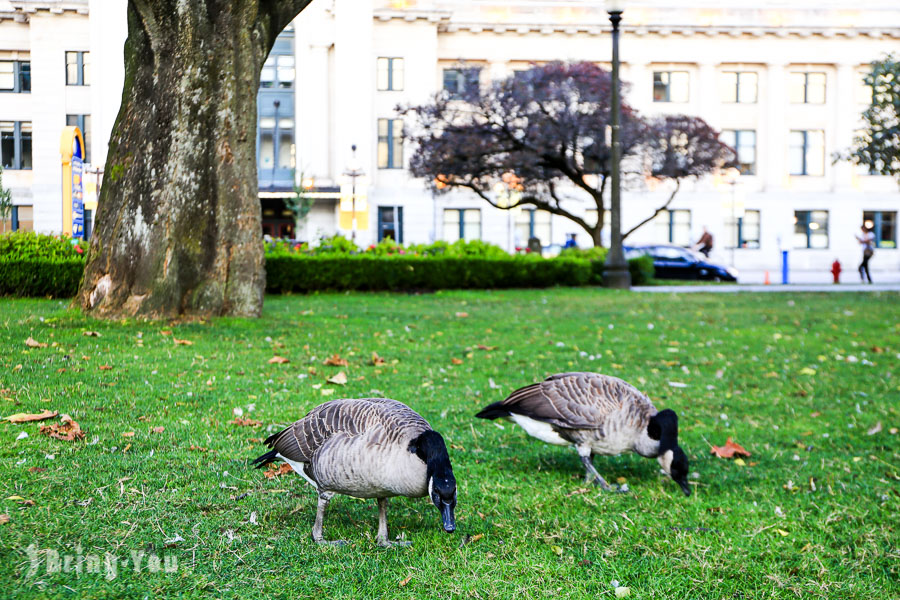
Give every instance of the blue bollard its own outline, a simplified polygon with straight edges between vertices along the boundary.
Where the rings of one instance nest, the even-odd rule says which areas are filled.
[[[789,282],[788,250],[782,250],[782,284],[788,284]]]

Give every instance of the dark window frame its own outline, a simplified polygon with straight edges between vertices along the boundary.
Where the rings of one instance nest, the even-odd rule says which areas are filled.
[[[687,213],[688,217],[688,232],[690,232],[692,221],[692,213],[691,209],[666,209],[665,211],[668,217],[668,225],[667,242],[670,244],[677,244],[674,240],[674,234],[676,222],[675,221],[675,213]]]
[[[84,157],[83,159],[85,163],[91,163],[91,142],[90,133],[88,130],[86,119],[91,119],[91,114],[66,114],[67,125],[71,126],[74,125],[78,127],[82,134],[84,141],[85,147],[83,150]]]
[[[90,51],[66,51],[64,56],[65,64],[65,72],[66,86],[89,86],[90,82],[85,83],[85,75],[84,73],[85,59],[86,54],[89,58]],[[73,54],[76,55],[76,81],[74,82],[70,81],[69,74],[69,55]]]
[[[752,71],[724,70],[723,74],[735,74],[734,100],[723,101],[723,103],[730,104],[758,104],[759,86],[759,72]],[[755,86],[756,90],[752,101],[744,102],[740,101],[741,93],[741,80],[742,76],[752,76],[756,78]]]
[[[444,212],[452,211],[457,213],[458,227],[458,240],[466,240],[465,233],[465,212],[470,211],[475,211],[479,214],[479,218],[478,222],[479,226],[479,235],[477,239],[481,240],[483,236],[483,217],[479,208],[445,208]]]
[[[790,145],[790,133],[800,133],[803,137],[803,144],[798,147],[802,149],[802,161],[801,172],[788,172],[792,176],[798,176],[821,177],[825,175],[825,142],[826,140],[823,129],[807,129],[805,130],[790,130],[789,135],[789,151],[796,146]],[[810,146],[810,133],[815,132],[822,132],[823,145],[822,148],[822,174],[810,174],[810,165],[808,161],[808,153]],[[790,170],[790,159],[788,162]]]
[[[879,211],[863,211],[863,223],[869,220],[873,221],[873,226],[872,230],[875,235],[875,248],[895,249],[898,247],[897,232],[898,221],[897,221],[898,211]],[[887,221],[887,226],[890,227],[891,233],[893,239],[885,239],[883,235],[883,229],[885,225],[885,221]],[[891,242],[886,245],[885,242]],[[884,218],[889,215],[887,219]]]
[[[382,143],[387,143],[387,154],[385,164],[382,164],[379,155],[378,169],[403,169],[403,157],[404,153],[402,132],[399,138],[400,142],[399,146],[399,157],[395,156],[394,148],[396,140],[394,133],[394,123],[400,121],[402,130],[402,119],[394,118],[379,118],[377,121],[377,143],[379,148]],[[380,132],[382,121],[387,123],[386,128],[387,132],[386,136],[382,136]]]
[[[376,61],[376,87],[377,91],[404,91],[405,85],[405,62],[404,57],[395,57],[379,56]],[[379,87],[377,80],[378,63],[383,60],[387,62],[387,79],[386,88]],[[402,83],[399,87],[395,86],[394,79],[395,70],[399,71],[403,71]],[[395,69],[395,61],[400,61],[400,65],[399,69]]]
[[[653,71],[653,103],[673,103],[682,104],[690,102],[690,71],[679,69],[677,70],[667,70]],[[684,101],[674,101],[671,99],[672,85],[672,73],[682,73],[686,75],[688,83],[687,96]],[[656,89],[664,85],[665,93],[663,98],[657,100]],[[662,81],[662,75],[668,75],[666,83]]]
[[[754,160],[749,169],[744,169],[744,164],[739,162],[738,169],[742,175],[756,175],[758,155],[758,138],[757,131],[752,129],[723,129],[722,132],[729,132],[734,134],[735,141],[734,148],[735,149],[738,161],[740,156],[739,149],[741,145],[741,134],[753,133],[753,144]]]
[[[13,67],[13,87],[10,89],[0,89],[0,93],[31,93],[31,65],[30,60],[26,61],[22,60],[2,60],[3,63],[11,63]]]
[[[403,206],[378,206],[378,241],[380,242],[388,236],[384,236],[384,225],[389,222],[392,226],[396,223],[395,231],[397,239],[393,240],[399,244],[404,244],[404,233]],[[382,215],[390,214],[392,218],[390,222],[382,220]],[[394,221],[394,216],[397,221]]]
[[[803,100],[795,104],[806,104],[823,105],[827,103],[828,77],[826,71],[796,71],[795,74],[803,74]],[[809,93],[810,86],[809,77],[811,75],[820,75],[824,77],[823,92],[823,97],[822,102],[812,102],[809,98],[810,94]]]
[[[794,235],[797,235],[797,226],[801,226],[804,230],[806,239],[806,247],[801,247],[795,246],[794,249],[805,249],[824,250],[830,248],[830,211],[826,210],[817,209],[813,210],[795,210],[794,213],[796,221],[795,226]],[[815,212],[821,212],[825,213],[825,222],[824,231],[827,244],[823,247],[819,248],[812,246],[811,241],[813,236],[812,231],[819,231],[810,227],[813,222],[812,215]]]
[[[21,170],[33,170],[33,130],[24,135],[22,131],[22,124],[32,125],[31,121],[12,121],[13,125],[13,150],[12,161],[5,165],[5,155],[2,154],[2,146],[0,146],[0,164],[6,170],[14,171]],[[28,155],[28,160],[24,161],[24,140],[27,138],[30,143]],[[26,162],[31,163],[30,166],[24,166]]]
[[[481,67],[451,67],[453,68],[443,68],[442,89],[449,94],[451,98],[457,99],[461,99],[469,93],[472,87],[477,91],[480,90],[480,85]],[[451,76],[453,77],[454,85],[452,90],[448,85]]]

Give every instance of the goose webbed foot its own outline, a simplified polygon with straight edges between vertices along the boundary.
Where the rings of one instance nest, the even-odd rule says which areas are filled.
[[[377,538],[377,545],[383,548],[404,547],[408,547],[412,546],[412,542],[402,540],[392,541],[385,538]]]
[[[586,471],[585,483],[592,483],[597,486],[601,487],[605,491],[611,491],[612,489],[602,476],[598,473],[592,463],[592,459],[590,455],[584,456],[582,454],[581,459]]]
[[[335,540],[315,539],[316,544],[322,546],[343,547],[348,545],[348,542],[344,540]]]

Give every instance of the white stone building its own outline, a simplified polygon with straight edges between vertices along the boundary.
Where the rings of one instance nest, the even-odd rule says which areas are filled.
[[[706,225],[717,241],[712,257],[746,270],[780,270],[782,249],[790,251],[791,269],[826,273],[835,257],[852,270],[861,254],[854,237],[865,219],[875,226],[879,244],[872,266],[876,272],[900,272],[897,223],[900,196],[896,180],[869,175],[846,163],[832,164],[832,153],[847,148],[868,99],[861,78],[869,62],[889,52],[900,52],[900,6],[894,0],[871,0],[863,4],[842,0],[762,0],[751,7],[736,1],[633,0],[626,5],[621,42],[622,78],[631,85],[626,100],[643,114],[682,113],[702,116],[740,149],[744,173],[733,182],[719,176],[684,186],[669,211],[628,238],[630,244],[665,242],[689,245]],[[394,106],[424,101],[443,87],[470,84],[474,75],[458,70],[462,64],[484,83],[533,64],[556,60],[589,60],[608,66],[611,55],[609,24],[603,3],[590,0],[315,0],[282,36],[262,76],[258,146],[260,192],[266,231],[306,239],[350,228],[349,219],[340,219],[338,190],[352,161],[351,145],[366,176],[357,180],[357,190],[367,192],[367,211],[359,211],[357,241],[364,246],[390,234],[405,243],[468,237],[513,247],[535,234],[546,245],[558,245],[578,229],[567,220],[540,213],[499,211],[463,193],[434,198],[403,169],[411,149],[402,147]],[[125,37],[124,0],[0,1],[0,122],[6,146],[18,152],[31,128],[31,168],[7,169],[3,181],[13,189],[21,227],[30,213],[35,230],[60,231],[59,128],[86,115],[92,163],[103,167],[108,135],[118,109],[123,72],[121,47]],[[638,185],[623,192],[623,229],[640,221],[662,202],[669,191]],[[317,199],[309,216],[296,231],[281,201],[302,178]],[[30,62],[31,94],[16,88],[22,63]],[[4,88],[4,72],[12,64],[13,89]]]

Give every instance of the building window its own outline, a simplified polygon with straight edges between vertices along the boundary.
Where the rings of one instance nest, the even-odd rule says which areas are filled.
[[[0,121],[0,164],[4,169],[15,170],[32,170],[32,126],[31,122]]]
[[[692,241],[690,236],[691,228],[691,210],[664,210],[655,218],[656,228],[656,240],[663,240],[676,245],[686,247],[690,246]]]
[[[481,68],[455,68],[443,70],[443,87],[444,91],[448,92],[452,98],[461,98],[468,93],[477,93],[480,85],[480,74]]]
[[[875,243],[878,248],[897,248],[897,212],[893,211],[864,211],[863,216],[864,225],[872,231],[875,235]]]
[[[29,205],[13,205],[11,211],[9,221],[0,221],[0,232],[10,231],[33,231],[34,227],[33,214],[33,206]]]
[[[454,242],[460,240],[477,240],[481,239],[481,213],[480,209],[444,209],[443,237],[445,241]]]
[[[260,138],[259,161],[260,176],[266,171],[290,169],[294,168],[294,118],[285,118],[274,116],[268,116],[259,118],[259,134]]]
[[[856,84],[855,99],[856,103],[867,107],[872,104],[873,96],[873,90],[871,86],[866,83],[866,78],[871,71],[866,70],[856,72]]]
[[[66,85],[73,86],[86,86],[90,85],[90,52],[76,51],[68,51],[65,53],[66,63]]]
[[[655,71],[653,74],[653,102],[685,103],[689,101],[689,73],[686,71]]]
[[[829,247],[828,228],[828,211],[815,210],[817,211],[795,211],[795,216],[794,247],[799,249],[806,248],[823,249]]]
[[[522,209],[516,218],[515,230],[516,242],[517,246],[527,246],[529,240],[536,237],[544,248],[551,243],[551,213],[542,210],[528,209]]]
[[[277,54],[273,52],[268,56],[260,73],[260,88],[267,89],[293,89],[296,75],[295,66],[295,57],[291,54]]]
[[[726,226],[730,247],[750,249],[756,249],[760,248],[760,232],[761,214],[759,210],[746,210],[742,216],[732,219],[730,214],[726,221]]]
[[[721,94],[722,102],[727,103],[756,103],[758,90],[758,74],[755,72],[733,71],[726,71],[721,74]]]
[[[820,130],[791,130],[790,135],[789,166],[791,175],[806,176],[820,176],[824,175],[825,156],[824,131]]]
[[[738,167],[741,174],[748,175],[754,175],[756,171],[756,132],[753,130],[722,130],[720,137],[721,141],[735,149],[737,155]]]
[[[91,115],[67,115],[66,120],[68,126],[77,126],[81,131],[84,139],[85,147],[83,150],[83,158],[84,162],[89,163],[91,162]]]
[[[826,74],[821,72],[796,72],[790,73],[789,88],[789,99],[791,103],[798,104],[825,104],[826,82]]]
[[[402,91],[404,88],[404,58],[380,57],[377,60],[377,91]]]
[[[389,238],[400,244],[404,243],[403,234],[403,207],[387,206],[380,206],[378,209],[378,241]]]
[[[30,62],[26,61],[0,61],[0,92],[27,93],[31,91],[31,71]]]
[[[403,123],[401,119],[378,119],[378,167],[383,169],[402,168],[403,164],[403,141],[402,137]]]

